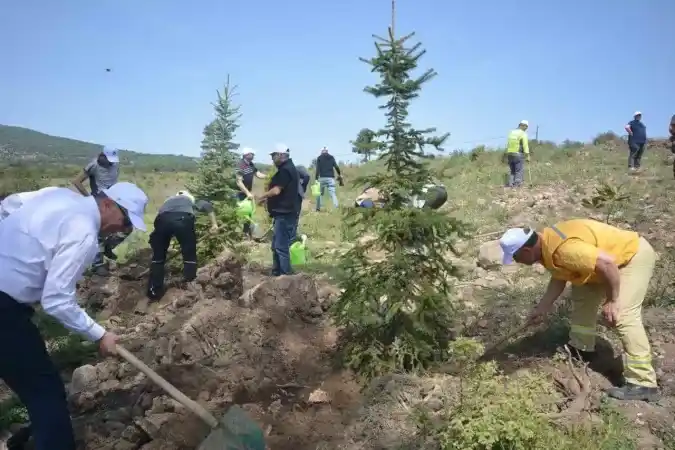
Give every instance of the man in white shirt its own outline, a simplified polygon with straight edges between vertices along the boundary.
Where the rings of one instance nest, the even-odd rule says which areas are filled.
[[[19,398],[28,410],[36,450],[76,450],[67,404],[65,390],[58,371],[49,357],[43,339],[31,319],[34,303],[41,303],[43,310],[58,320],[68,329],[98,343],[102,355],[115,354],[118,337],[98,324],[77,304],[75,285],[98,252],[97,236],[126,231],[132,228],[146,229],[143,218],[148,199],[145,193],[132,183],[121,182],[101,191],[101,195],[84,197],[66,188],[59,188],[35,197],[0,223],[0,303],[0,377]]]
[[[47,187],[34,191],[30,191],[12,194],[4,198],[0,203],[0,221],[4,220],[8,216],[17,210],[28,201],[42,194],[59,189],[58,187]]]

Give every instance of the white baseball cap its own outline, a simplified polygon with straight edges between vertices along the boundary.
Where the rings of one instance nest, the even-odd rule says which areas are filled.
[[[503,263],[504,265],[513,263],[513,257],[516,252],[521,249],[534,233],[534,229],[527,232],[522,228],[511,228],[504,233],[500,239],[499,242],[503,252]]]
[[[286,144],[281,143],[277,143],[274,148],[274,149],[271,153],[271,154],[278,153],[290,153],[289,148]]]
[[[103,149],[102,153],[105,155],[109,162],[114,163],[119,163],[119,153],[118,149],[112,147],[106,146],[104,146]]]
[[[528,120],[521,120],[519,124],[522,125],[530,126],[529,125],[529,124]]]
[[[634,116],[642,115],[641,111],[635,111]]]
[[[246,147],[244,148],[243,148],[241,152],[242,156],[249,154],[254,155],[255,157],[255,153],[254,149]]]
[[[121,207],[125,209],[128,214],[130,220],[133,227],[142,231],[148,231],[144,221],[145,208],[148,202],[148,197],[139,187],[132,183],[128,182],[118,182],[107,189],[103,189],[102,192]]]
[[[321,149],[321,151],[328,151],[328,148],[325,146],[324,145]]]

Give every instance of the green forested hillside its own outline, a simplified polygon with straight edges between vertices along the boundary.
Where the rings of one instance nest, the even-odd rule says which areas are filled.
[[[67,138],[49,135],[30,129],[12,126],[0,125],[0,165],[22,165],[26,163],[36,163],[40,165],[73,165],[82,166],[94,157],[101,149],[102,145]],[[196,158],[178,155],[160,154],[147,154],[124,150],[120,153],[122,164],[143,170],[172,171],[190,171],[196,168]]]

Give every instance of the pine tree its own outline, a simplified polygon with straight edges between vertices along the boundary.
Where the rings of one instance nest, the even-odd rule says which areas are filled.
[[[367,128],[362,128],[359,132],[356,139],[350,142],[352,145],[352,152],[361,155],[363,158],[363,162],[368,162],[372,157],[381,147],[381,143],[375,139],[375,132]]]
[[[236,201],[234,196],[236,191],[235,169],[238,156],[233,152],[240,147],[234,140],[241,116],[239,105],[234,104],[234,98],[237,94],[237,86],[230,83],[229,75],[223,90],[217,92],[217,100],[213,105],[216,117],[204,128],[201,146],[202,150],[196,177],[189,183],[188,188],[197,198],[209,200],[213,203],[216,215],[220,228],[218,233],[210,232],[210,222],[202,215],[197,222],[198,246],[198,260],[202,264],[215,257],[227,247],[235,249],[241,240],[241,222],[236,213]]]
[[[423,184],[432,179],[424,150],[429,145],[439,150],[449,134],[433,138],[434,129],[415,129],[407,121],[409,102],[420,94],[423,85],[437,75],[431,68],[415,79],[411,76],[424,52],[418,44],[408,47],[407,43],[414,34],[396,40],[390,28],[388,40],[376,36],[376,57],[364,60],[380,78],[379,83],[363,90],[378,98],[385,97],[386,101],[380,108],[386,111],[386,125],[372,136],[382,142],[382,152],[378,159],[384,161],[387,170],[354,180],[358,184],[377,187],[387,200],[383,208],[363,209],[353,208],[346,213],[344,223],[351,236],[371,235],[371,239],[362,239],[342,257],[341,266],[344,271],[343,292],[331,311],[335,320],[345,331],[342,337],[342,349],[349,367],[368,377],[391,371],[423,369],[444,356],[449,332],[455,316],[448,277],[455,274],[455,269],[446,258],[455,237],[465,235],[466,225],[435,210],[408,207],[410,195],[419,194]],[[368,257],[373,251],[386,256],[377,262]]]
[[[232,103],[237,94],[237,86],[231,84],[228,76],[223,92],[217,90],[217,100],[213,105],[216,117],[204,128],[201,146],[202,151],[197,174],[188,188],[199,197],[217,201],[230,201],[235,191],[235,178],[234,171],[238,156],[233,152],[239,148],[239,144],[234,142],[235,135],[241,117],[240,106]]]

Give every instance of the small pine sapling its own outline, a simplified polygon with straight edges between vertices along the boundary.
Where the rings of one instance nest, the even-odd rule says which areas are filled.
[[[455,316],[449,277],[457,272],[446,257],[455,237],[467,235],[466,225],[435,210],[410,207],[410,197],[421,194],[421,189],[431,178],[424,150],[427,145],[439,149],[448,136],[430,137],[435,129],[415,129],[407,121],[409,102],[418,96],[423,85],[437,74],[432,68],[414,79],[411,74],[424,52],[418,44],[408,48],[407,43],[413,34],[397,40],[390,29],[388,39],[376,37],[376,57],[364,60],[380,78],[379,84],[365,88],[366,92],[378,98],[385,97],[386,125],[372,136],[382,143],[378,159],[385,163],[386,171],[357,179],[354,183],[376,187],[386,199],[384,207],[371,209],[351,208],[345,213],[344,224],[353,237],[370,235],[371,239],[362,239],[342,257],[340,264],[344,274],[342,284],[343,292],[331,311],[335,322],[344,329],[341,348],[348,366],[368,378],[392,371],[412,371],[422,369],[445,356],[449,332]],[[368,256],[374,251],[387,256],[374,261]]]

